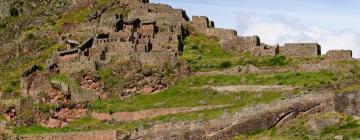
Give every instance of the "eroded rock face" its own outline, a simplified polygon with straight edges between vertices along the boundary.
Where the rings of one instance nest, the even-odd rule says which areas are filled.
[[[340,94],[336,95],[335,100],[335,109],[337,112],[344,113],[350,115],[360,115],[360,93],[358,92],[354,92],[352,93],[348,93]]]

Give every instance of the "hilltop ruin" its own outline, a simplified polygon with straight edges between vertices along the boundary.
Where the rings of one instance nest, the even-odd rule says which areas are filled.
[[[197,75],[228,74],[238,75],[245,74],[269,74],[289,72],[309,72],[325,70],[337,70],[341,67],[332,63],[355,60],[352,56],[352,50],[332,50],[323,55],[320,44],[316,43],[286,43],[282,45],[269,45],[261,41],[260,36],[239,36],[236,30],[216,28],[216,23],[205,16],[194,16],[190,19],[183,9],[175,9],[168,5],[151,3],[147,0],[113,0],[89,14],[85,22],[66,22],[61,24],[59,35],[59,48],[46,62],[44,67],[33,65],[24,70],[20,77],[20,93],[1,93],[1,110],[8,122],[14,122],[18,125],[38,124],[48,128],[61,128],[75,120],[93,113],[87,109],[89,102],[114,98],[127,99],[135,95],[147,95],[154,94],[167,88],[183,77],[191,75],[193,71],[189,68],[188,63],[180,59],[184,52],[185,47],[184,40],[191,35],[200,34],[212,38],[216,38],[222,51],[241,58],[242,54],[249,54],[253,57],[271,57],[282,56],[306,61],[320,58],[308,63],[302,63],[296,66],[282,67],[257,67],[251,64],[226,69],[222,71],[198,72]],[[105,72],[110,73],[108,77],[116,75],[127,80],[121,81],[123,85],[116,88],[116,91],[109,91],[98,71],[109,67],[118,67]],[[298,109],[295,113],[304,112],[318,102],[322,105],[328,100],[334,102],[332,96],[326,94],[326,99],[317,98],[305,105],[298,101],[292,100]],[[74,8],[93,7],[95,2],[90,0],[82,1],[74,1],[73,4]],[[112,121],[117,112],[99,113],[93,112],[101,120]],[[132,136],[134,139],[144,137],[156,138],[156,134],[151,134],[152,128]],[[205,125],[197,122],[190,122],[197,125],[188,124],[183,126],[191,125],[198,127],[200,133],[199,138],[206,138],[207,130],[200,130]],[[125,134],[114,131],[110,131],[92,135],[116,137]],[[271,128],[274,122],[277,123],[277,116],[261,114],[270,118],[268,124],[261,128]],[[180,112],[200,111],[193,108],[179,108]],[[38,106],[49,106],[57,109],[44,108],[47,112],[41,112]],[[157,114],[177,114],[172,111],[162,110]],[[88,134],[82,133],[69,136],[75,139]],[[0,19],[7,16],[0,8]],[[182,133],[172,132],[174,136],[187,135]],[[121,117],[134,113],[123,112]],[[169,130],[165,128],[167,124],[162,131],[166,134]],[[212,129],[220,129],[219,126],[212,126]],[[222,119],[217,119],[215,123],[220,123]],[[232,136],[235,132],[225,132]],[[220,133],[211,137],[220,137]],[[236,124],[240,127],[247,124]],[[111,78],[110,82],[118,82]],[[210,92],[205,88],[203,92]],[[145,114],[151,112],[144,110]],[[292,87],[290,91],[297,89]],[[293,109],[289,107],[285,111]],[[277,113],[282,114],[281,109]],[[232,124],[228,120],[226,124]],[[252,126],[250,130],[256,130]],[[256,85],[253,89],[259,88]]]

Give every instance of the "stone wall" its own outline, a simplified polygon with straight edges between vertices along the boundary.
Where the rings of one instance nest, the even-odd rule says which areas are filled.
[[[194,29],[196,33],[202,33],[207,35],[208,36],[212,37],[216,37],[219,39],[221,47],[224,50],[232,53],[237,54],[244,52],[249,52],[253,54],[255,56],[268,56],[266,55],[274,56],[278,54],[278,47],[274,47],[266,45],[261,46],[261,42],[259,37],[257,36],[249,36],[241,37],[237,35],[237,31],[235,30],[226,29],[214,28],[214,23],[204,16],[193,16],[192,18],[191,25]]]
[[[81,103],[90,101],[94,101],[99,99],[100,93],[94,91],[89,89],[86,89],[74,86],[70,86],[71,97],[71,101],[75,102],[76,103]]]
[[[247,36],[245,37],[238,37],[232,40],[230,40],[230,44],[229,44],[223,47],[227,47],[226,50],[231,51],[236,54],[239,53],[249,51],[247,52],[251,52],[253,49],[258,50],[262,48],[256,48],[255,47],[259,46],[260,47],[260,38],[257,36]],[[258,52],[254,52],[256,53]],[[260,54],[262,54],[261,52]]]
[[[195,30],[201,31],[202,29],[203,33],[205,29],[206,30],[208,28],[214,28],[214,22],[209,20],[208,17],[204,16],[193,16],[192,19],[191,23],[193,27],[194,29],[195,27]]]
[[[251,50],[249,52],[254,56],[276,56],[279,52],[279,48],[278,46],[274,46],[264,45],[264,44],[260,46],[255,46],[249,49]]]
[[[179,48],[180,42],[181,44],[181,39],[182,39],[179,35],[175,34],[161,33],[157,34],[156,34],[154,39],[153,42],[153,46],[152,50],[155,51],[165,51],[170,50],[174,52],[181,51],[182,48]]]
[[[106,33],[107,32],[113,32],[117,31],[117,26],[116,26],[119,21],[121,25],[124,21],[122,19],[121,15],[117,14],[115,14],[103,13],[102,15],[101,13],[100,23],[98,29],[101,31]]]
[[[61,32],[63,33],[67,33],[76,31],[76,30],[79,25],[78,23],[64,23],[61,28]]]
[[[60,73],[74,73],[79,72],[83,70],[88,71],[92,71],[96,70],[96,65],[95,61],[75,61],[77,62],[73,62],[59,63],[58,65],[60,69]]]
[[[8,0],[0,0],[0,21],[2,19],[10,16],[9,10],[10,6],[8,2]]]
[[[285,45],[280,47],[279,49],[279,53],[282,55],[289,57],[302,58],[315,57],[319,55],[321,55],[321,46],[317,43],[286,43]]]
[[[180,9],[174,9],[170,6],[165,4],[159,4],[147,3],[145,4],[140,4],[136,6],[135,10],[129,12],[128,17],[129,19],[133,19],[138,18],[142,21],[146,21],[155,20],[159,23],[164,23],[169,22],[176,23],[185,22],[189,20],[189,19],[184,10]]]
[[[137,59],[145,65],[154,66],[158,66],[160,67],[166,64],[173,64],[173,65],[177,63],[177,58],[175,53],[170,51],[171,52],[164,51],[166,52],[158,52],[155,51],[147,53],[142,53],[137,55]]]
[[[94,131],[92,132],[84,132],[64,133],[55,133],[51,134],[35,135],[28,135],[22,136],[18,139],[23,140],[113,140],[124,139],[129,136],[121,132],[117,131]]]
[[[220,39],[221,40],[229,40],[233,39],[237,37],[237,32],[236,30],[224,29],[212,28],[208,28],[210,29],[206,29],[205,32],[206,35],[216,37]]]
[[[325,59],[328,61],[334,62],[335,61],[348,61],[353,60],[352,53],[352,51],[350,50],[331,50],[327,52],[325,56]]]

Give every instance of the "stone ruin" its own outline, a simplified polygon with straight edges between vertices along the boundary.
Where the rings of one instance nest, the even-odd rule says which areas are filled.
[[[122,3],[121,4],[128,6],[132,6],[133,9],[126,18],[123,14],[108,12],[101,12],[100,16],[90,21],[83,23],[64,23],[62,28],[63,42],[63,50],[56,52],[51,58],[47,60],[44,68],[34,65],[25,70],[21,77],[21,95],[25,97],[34,98],[41,102],[45,102],[69,104],[69,101],[75,103],[81,103],[99,99],[104,97],[103,86],[99,79],[90,73],[95,71],[100,67],[107,64],[112,60],[128,62],[129,60],[139,62],[143,65],[154,67],[162,67],[166,65],[176,65],[178,55],[182,52],[184,45],[182,44],[183,40],[189,33],[187,29],[187,24],[189,20],[184,10],[178,9],[174,9],[167,5],[157,4],[152,4],[147,1],[137,1],[132,4],[133,1],[126,1],[129,3]],[[72,76],[84,72],[90,72],[80,77],[80,85],[76,86],[60,81],[51,81],[49,77],[59,74],[64,74]],[[161,84],[151,88],[152,83],[148,83],[149,76],[142,80],[144,84],[144,88],[137,89],[149,93],[165,88],[167,84],[161,80],[161,76],[154,76],[153,81]],[[130,92],[137,92],[130,86],[131,89],[123,89]]]
[[[92,33],[96,33],[97,35],[86,40],[81,44],[74,40],[66,40],[67,50],[58,53],[56,57],[54,57],[52,61],[57,63],[61,71],[59,72],[73,73],[83,69],[94,70],[96,65],[94,64],[106,64],[113,58],[119,59],[124,61],[132,59],[138,60],[142,62],[146,65],[155,66],[161,66],[165,64],[176,64],[176,58],[179,52],[183,51],[183,46],[182,41],[185,37],[187,33],[185,29],[188,18],[184,10],[178,9],[174,9],[167,5],[157,4],[145,3],[143,4],[139,4],[129,13],[128,17],[123,17],[123,15],[115,13],[102,13],[98,20],[92,21],[90,22],[94,28],[83,34]],[[65,23],[63,27],[63,32],[78,35],[78,30],[84,30],[89,23],[77,24]]]
[[[214,22],[210,20],[205,16],[193,16],[190,24],[195,32],[202,33],[208,36],[218,37],[222,49],[235,54],[239,54],[244,52],[248,52],[255,56],[271,56],[282,55],[287,57],[302,58],[308,58],[315,57],[321,55],[321,46],[317,43],[286,43],[282,46],[277,45],[273,46],[262,43],[258,36],[248,36],[250,37],[242,36],[238,36],[235,30],[215,28]],[[329,51],[327,55],[328,59],[335,60],[334,58],[338,56],[343,60],[352,60],[352,55],[350,50],[337,51],[336,50],[332,51]]]
[[[317,43],[285,43],[284,46],[280,46],[279,49],[279,53],[287,57],[294,57],[301,58],[308,57],[312,57],[316,56],[321,55],[321,46]]]
[[[127,16],[118,13],[102,11],[96,16],[87,22],[83,23],[64,23],[62,34],[68,36],[64,41],[65,50],[57,52],[52,58],[47,61],[45,72],[39,72],[39,67],[33,66],[24,72],[21,82],[22,94],[26,96],[36,96],[44,91],[46,93],[53,89],[53,83],[46,82],[50,75],[62,73],[71,74],[83,71],[95,71],[100,67],[107,64],[112,60],[123,61],[136,60],[147,66],[161,67],[167,64],[173,65],[177,64],[177,58],[183,50],[184,45],[183,40],[191,33],[201,33],[218,38],[222,49],[235,54],[240,54],[245,52],[249,52],[254,56],[270,56],[283,55],[287,57],[305,58],[314,57],[321,55],[321,46],[316,43],[287,43],[282,46],[277,45],[273,46],[262,43],[258,36],[238,36],[235,30],[215,28],[215,23],[204,16],[193,16],[191,22],[183,9],[173,9],[170,5],[148,3],[148,1],[136,1],[124,1],[120,4],[126,6],[131,6],[132,9]],[[72,96],[73,100],[78,102],[96,99],[102,94],[99,90],[95,90],[69,87],[68,92],[73,92],[80,93]],[[352,60],[352,52],[344,50],[329,51],[325,56],[325,59],[331,62]],[[88,83],[90,88],[92,84],[97,84],[97,89],[102,86],[95,82]],[[93,96],[85,97],[87,92],[92,93]],[[80,43],[77,39],[84,40]],[[60,85],[65,85],[61,82]]]
[[[325,56],[325,59],[328,61],[333,61],[331,62],[338,61],[350,61],[355,59],[352,56],[352,51],[350,50],[331,50],[327,52]]]

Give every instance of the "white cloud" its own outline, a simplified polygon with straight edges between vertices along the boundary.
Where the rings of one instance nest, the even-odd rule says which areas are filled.
[[[308,26],[302,23],[301,21],[293,19],[288,19],[280,15],[262,15],[255,13],[238,13],[238,18],[239,28],[238,30],[240,35],[259,35],[262,41],[262,42],[270,44],[279,44],[295,42],[318,42],[322,47],[322,53],[325,53],[329,50],[340,49],[349,50],[353,50],[353,54],[355,58],[360,58],[360,34],[354,31],[350,30],[335,30],[319,27],[321,26]]]

